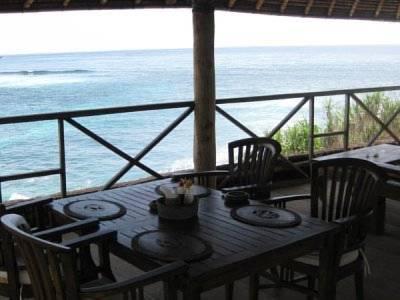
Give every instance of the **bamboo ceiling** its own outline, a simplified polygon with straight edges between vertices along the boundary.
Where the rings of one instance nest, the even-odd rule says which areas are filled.
[[[216,10],[225,10],[239,12],[246,12],[277,15],[329,18],[352,19],[358,19],[392,21],[400,21],[400,0],[214,0],[213,4]],[[0,13],[15,12],[32,12],[39,11],[72,10],[109,9],[155,8],[191,8],[191,0],[0,0]]]

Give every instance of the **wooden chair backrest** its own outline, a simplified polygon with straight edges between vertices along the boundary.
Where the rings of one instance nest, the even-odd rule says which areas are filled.
[[[275,164],[281,152],[281,145],[276,141],[269,138],[250,138],[234,141],[228,144],[229,158],[229,170],[231,174],[231,182],[233,181],[235,185],[249,185],[253,184],[260,185],[265,185],[270,182],[273,174]]]
[[[330,222],[336,220],[353,216],[368,216],[376,205],[378,200],[379,195],[382,191],[384,182],[384,174],[381,169],[374,164],[365,160],[349,158],[338,158],[313,163],[312,173],[311,196],[311,216],[319,218]],[[359,224],[352,229],[350,236],[359,242],[365,238],[367,228],[361,228]]]
[[[75,251],[68,247],[37,238],[31,232],[30,226],[22,216],[14,214],[7,214],[1,218],[2,227],[11,234],[19,249],[31,280],[34,296],[36,300],[72,300],[79,299],[79,284],[78,279],[79,275],[76,266],[76,255]]]

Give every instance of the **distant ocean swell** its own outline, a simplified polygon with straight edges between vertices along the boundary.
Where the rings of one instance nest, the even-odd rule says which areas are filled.
[[[54,71],[46,70],[30,71],[26,71],[6,72],[0,72],[0,76],[18,75],[25,76],[33,76],[48,75],[52,75],[71,74],[78,74],[91,73],[94,71],[86,70],[82,70],[76,69],[78,70],[66,70]]]

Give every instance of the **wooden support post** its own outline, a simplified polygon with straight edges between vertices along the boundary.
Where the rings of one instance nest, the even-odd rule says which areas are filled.
[[[350,108],[351,110],[350,103],[350,96],[351,95],[347,94],[345,96],[345,103],[344,118],[344,122],[343,127],[344,133],[343,137],[345,138],[343,140],[344,150],[347,151],[349,150],[349,145],[350,125]]]
[[[214,9],[208,0],[195,0],[193,3],[193,8],[194,58],[194,98],[195,102],[194,141],[194,165],[196,171],[209,170],[215,169],[216,165],[215,119],[216,104],[215,97],[215,74],[214,51]]]

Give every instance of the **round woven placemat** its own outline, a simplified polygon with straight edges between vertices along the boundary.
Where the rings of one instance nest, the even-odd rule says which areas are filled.
[[[296,213],[286,209],[282,209],[274,208],[262,205],[249,205],[244,207],[235,208],[231,210],[231,216],[237,220],[251,225],[278,228],[292,227],[301,224],[301,217]]]
[[[213,251],[211,245],[205,241],[197,237],[178,233],[171,231],[153,230],[155,231],[147,231],[137,235],[132,241],[132,246],[133,250],[138,252],[143,255],[151,258],[169,262],[178,260],[182,260],[188,262],[196,261],[204,259],[210,256]]]
[[[109,220],[114,219],[120,217],[126,213],[126,208],[120,204],[112,201],[107,200],[91,199],[87,199],[83,200],[77,200],[70,203],[64,206],[64,212],[69,216],[80,219],[95,218],[102,220]]]

